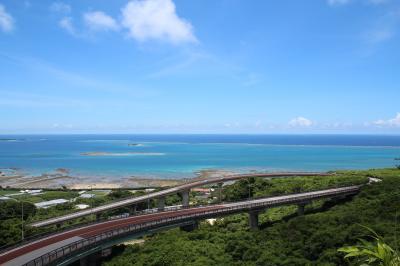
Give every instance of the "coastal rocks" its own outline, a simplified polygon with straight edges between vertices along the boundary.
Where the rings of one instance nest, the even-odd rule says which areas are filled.
[[[128,146],[133,146],[137,147],[140,146],[144,146],[142,144],[136,143],[129,143]]]

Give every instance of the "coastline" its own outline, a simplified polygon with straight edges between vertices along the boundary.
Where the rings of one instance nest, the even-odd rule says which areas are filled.
[[[90,176],[72,175],[68,169],[62,168],[57,169],[53,172],[49,173],[43,173],[39,175],[31,175],[23,172],[19,169],[8,169],[4,168],[0,170],[0,185],[2,188],[25,189],[64,189],[62,188],[79,190],[86,189],[107,189],[130,188],[143,188],[166,187],[180,185],[190,180],[190,181],[207,178],[234,174],[239,172],[223,170],[211,169],[203,170],[193,173],[193,175],[189,177],[168,179],[157,177],[152,178],[132,175],[126,176],[99,177]]]

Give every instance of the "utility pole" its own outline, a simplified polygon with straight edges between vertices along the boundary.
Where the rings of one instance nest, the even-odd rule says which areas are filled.
[[[93,217],[93,200],[92,196],[93,196],[92,188],[92,184],[90,184],[89,189],[90,187],[90,191],[88,195],[91,197],[89,197],[90,209],[91,217]],[[93,218],[96,219],[96,217]]]
[[[251,199],[251,195],[250,182],[250,178],[247,179],[248,185],[248,199]]]
[[[21,239],[24,240],[24,214],[23,201],[21,201]]]

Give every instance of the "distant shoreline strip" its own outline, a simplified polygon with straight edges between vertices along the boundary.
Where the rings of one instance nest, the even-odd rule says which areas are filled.
[[[122,156],[161,156],[165,155],[165,153],[151,152],[127,152],[121,153],[103,152],[84,152],[86,153],[81,153],[82,156]]]

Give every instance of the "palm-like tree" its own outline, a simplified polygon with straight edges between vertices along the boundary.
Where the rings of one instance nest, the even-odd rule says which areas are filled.
[[[400,255],[399,251],[394,249],[384,242],[384,239],[380,236],[373,230],[370,228],[362,226],[372,233],[371,234],[370,237],[374,239],[373,243],[367,241],[363,239],[359,239],[360,244],[355,246],[349,246],[338,249],[339,252],[347,253],[344,258],[354,260],[355,264],[361,266],[400,266]]]

